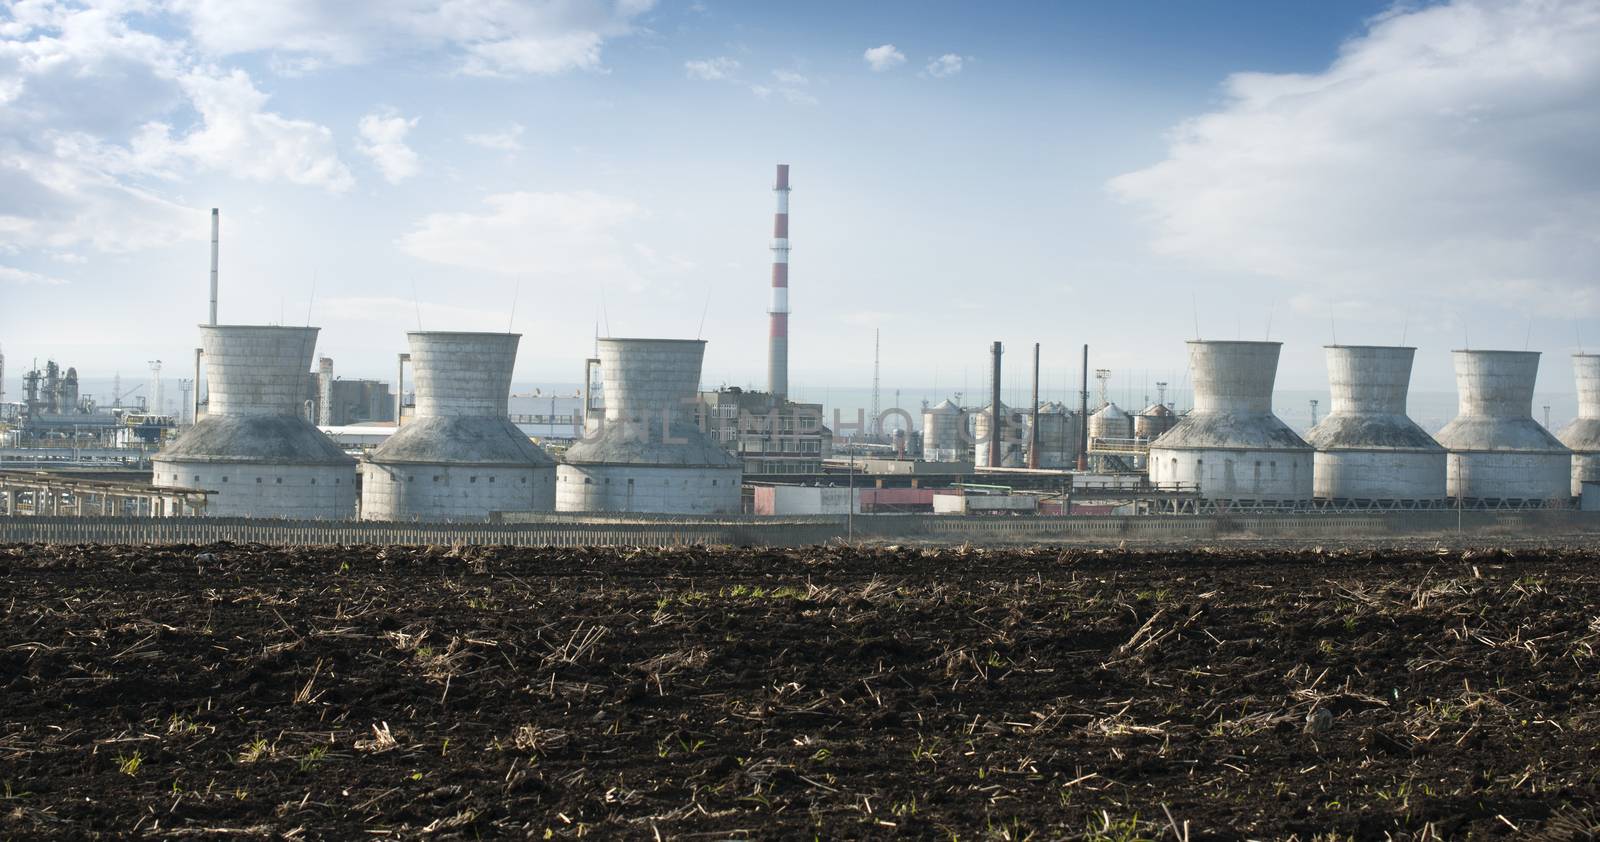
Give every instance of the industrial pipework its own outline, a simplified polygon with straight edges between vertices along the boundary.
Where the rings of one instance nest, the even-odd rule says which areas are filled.
[[[1459,414],[1434,437],[1448,450],[1447,494],[1461,501],[1549,502],[1568,499],[1571,484],[1572,452],[1532,417],[1532,403],[1540,355],[1537,351],[1452,351],[1459,396]]]
[[[1446,496],[1446,450],[1406,415],[1408,392],[1415,347],[1329,345],[1325,349],[1332,398],[1331,413],[1309,432],[1307,439],[1315,449],[1314,490],[1316,498],[1343,501],[1442,501]]]
[[[363,467],[362,518],[373,520],[484,520],[493,512],[551,511],[554,507],[555,462],[508,419],[508,404],[519,334],[429,331],[407,333],[416,399],[414,416],[373,452]]]

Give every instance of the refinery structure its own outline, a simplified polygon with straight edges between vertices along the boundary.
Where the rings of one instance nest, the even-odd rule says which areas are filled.
[[[1002,399],[1002,342],[987,345],[987,382],[981,395],[938,394],[914,413],[881,409],[875,333],[871,412],[852,425],[824,417],[824,403],[794,399],[790,383],[790,168],[779,164],[774,179],[766,390],[701,382],[707,339],[596,337],[577,394],[536,396],[537,413],[512,413],[513,376],[523,337],[511,332],[418,331],[394,335],[395,381],[336,377],[333,359],[315,354],[319,328],[217,323],[219,216],[213,211],[209,320],[200,327],[192,377],[162,378],[162,361],[149,361],[150,378],[115,382],[99,399],[84,391],[77,369],[49,360],[26,367],[19,401],[0,391],[0,514],[7,516],[205,517],[375,523],[591,522],[597,519],[892,515],[1028,517],[1185,517],[1267,513],[1304,515],[1383,511],[1531,511],[1600,509],[1600,354],[1573,355],[1579,417],[1554,434],[1533,415],[1538,351],[1453,350],[1459,414],[1432,436],[1408,414],[1412,372],[1420,351],[1410,346],[1329,345],[1324,348],[1330,398],[1327,415],[1298,433],[1274,411],[1281,342],[1193,339],[1166,352],[1186,351],[1190,403],[1168,401],[1168,381],[1155,382],[1155,397],[1112,399],[1110,369],[1091,369],[1090,347],[1083,345],[1079,381],[1067,401],[1040,398],[1040,344],[1033,344],[1031,395]]]

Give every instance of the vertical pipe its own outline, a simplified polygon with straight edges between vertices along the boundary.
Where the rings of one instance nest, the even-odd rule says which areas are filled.
[[[1038,453],[1039,391],[1040,361],[1040,343],[1036,342],[1034,347],[1032,393],[1032,405],[1030,422],[1028,468],[1035,469],[1039,467]]]
[[[790,246],[788,236],[789,164],[777,164],[775,185],[776,203],[772,249],[773,257],[771,281],[771,292],[769,344],[769,389],[776,405],[781,405],[787,396],[788,350],[788,259]]]
[[[201,366],[203,354],[203,348],[196,348],[194,355],[194,372],[191,414],[191,422],[197,424],[199,420],[198,410],[200,403]]]
[[[599,357],[593,357],[585,360],[583,387],[583,400],[581,425],[581,432],[584,437],[590,432],[589,420],[593,404],[592,401],[593,369],[601,364]]]
[[[1002,440],[1001,419],[1001,384],[1003,347],[1001,342],[996,341],[992,343],[992,361],[990,423],[989,436],[989,467],[996,468],[1001,466]]]
[[[1088,347],[1086,343],[1083,347],[1082,374],[1080,397],[1080,430],[1077,469],[1085,472],[1088,468],[1087,450],[1088,436],[1088,414],[1087,410],[1088,402]]]
[[[214,326],[218,324],[218,263],[219,241],[219,208],[212,208],[211,246],[209,314],[209,324]]]
[[[403,420],[404,376],[405,363],[409,360],[409,353],[398,353],[397,358],[397,374],[395,402],[395,425],[397,430],[401,425]]]

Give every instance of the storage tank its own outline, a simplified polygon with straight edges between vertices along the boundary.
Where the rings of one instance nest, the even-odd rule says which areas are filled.
[[[1092,445],[1094,439],[1133,439],[1134,423],[1132,416],[1112,402],[1108,402],[1092,414],[1089,420],[1089,436]]]
[[[1441,501],[1446,495],[1446,450],[1405,414],[1415,347],[1329,345],[1325,349],[1331,392],[1331,413],[1307,434],[1307,440],[1316,450],[1314,465],[1314,495],[1320,499],[1358,501]]]
[[[1150,442],[1157,438],[1175,425],[1177,421],[1176,413],[1169,407],[1159,402],[1150,404],[1133,418],[1133,438]]]
[[[305,327],[201,325],[200,331],[209,393],[208,413],[158,454],[153,461],[153,483],[159,487],[211,490],[204,513],[209,516],[309,518],[349,518],[355,515],[357,463],[302,415],[307,380],[319,328]]]
[[[598,341],[605,414],[597,435],[589,435],[569,448],[557,472],[556,507],[558,511],[639,512],[696,514],[737,513],[741,510],[742,463],[704,433],[694,419],[705,341],[697,340],[607,338]]]
[[[1069,469],[1075,466],[1082,427],[1080,414],[1071,411],[1061,402],[1046,402],[1039,405],[1038,424],[1039,468],[1060,469]]]
[[[1001,461],[999,467],[1025,467],[1024,443],[1027,439],[1027,423],[1021,413],[1002,404],[1000,408],[1001,418],[1000,444],[1001,450]],[[993,403],[972,416],[974,463],[976,467],[990,467],[991,457],[989,443],[989,435]]]
[[[1459,414],[1435,436],[1439,443],[1448,449],[1447,494],[1468,501],[1529,502],[1567,499],[1571,487],[1572,452],[1532,417],[1532,404],[1540,353],[1527,351],[1457,351],[1452,352],[1458,389]]]
[[[1175,425],[1149,446],[1148,477],[1153,482],[1197,487],[1202,498],[1279,504],[1308,502],[1312,497],[1313,448],[1272,413],[1271,402],[1281,342],[1193,340],[1188,342],[1195,408],[1180,418]]]
[[[1558,439],[1573,451],[1571,488],[1573,496],[1581,496],[1583,481],[1600,482],[1600,354],[1578,354],[1572,355],[1579,403],[1579,416],[1559,432]]]
[[[966,418],[962,409],[951,400],[947,399],[923,411],[923,456],[925,460],[935,462],[961,462],[971,443],[967,436]]]
[[[556,463],[508,419],[509,391],[520,335],[507,333],[410,332],[408,338],[416,399],[414,415],[369,456],[362,468],[361,518],[370,520],[482,521],[493,512],[553,511]]]

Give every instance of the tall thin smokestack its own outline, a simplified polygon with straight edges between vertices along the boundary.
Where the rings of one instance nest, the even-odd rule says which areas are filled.
[[[1040,343],[1035,342],[1033,364],[1032,399],[1029,438],[1029,447],[1028,468],[1035,469],[1039,468],[1038,449],[1039,393]]]
[[[769,368],[769,390],[776,402],[787,398],[788,380],[788,272],[789,242],[788,236],[789,164],[777,164],[774,191],[776,195],[776,209],[774,219],[772,281],[772,296],[770,309]]]
[[[219,241],[219,209],[212,208],[211,233],[210,291],[209,308],[209,324],[213,326],[218,325],[218,263]]]
[[[989,447],[989,466],[998,467],[1002,465],[1001,387],[1003,344],[996,340],[992,345],[991,399],[988,449]]]
[[[1088,471],[1087,447],[1088,439],[1088,414],[1087,410],[1088,402],[1088,346],[1086,343],[1083,347],[1082,374],[1080,400],[1080,423],[1079,427],[1080,437],[1077,461],[1077,470],[1082,471]]]

